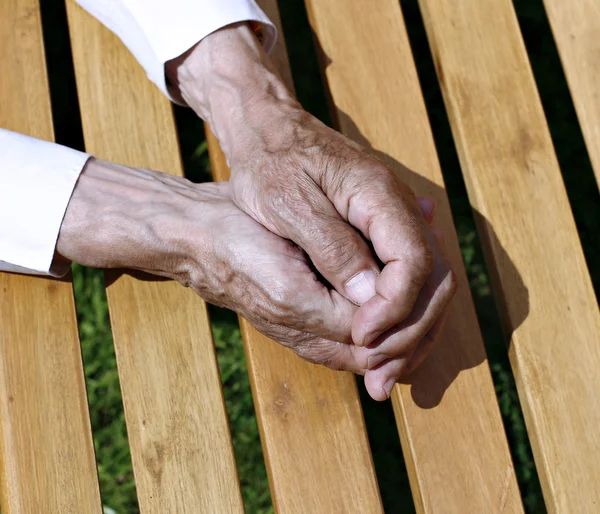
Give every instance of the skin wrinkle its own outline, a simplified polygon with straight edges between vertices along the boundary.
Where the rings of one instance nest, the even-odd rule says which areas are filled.
[[[253,263],[242,263],[236,251],[240,241],[228,240],[220,244],[224,247],[226,255],[233,255],[232,260],[218,263],[209,280],[209,286],[201,291],[202,296],[217,304],[229,306],[226,299],[230,296],[234,296],[239,289],[243,290],[240,303],[244,305],[254,305],[255,313],[245,310],[242,313],[251,319],[273,319],[314,332],[321,325],[323,321],[320,311],[315,309],[309,299],[304,299],[302,292],[291,290],[281,283],[270,281],[257,284],[254,276],[233,274],[228,271],[232,264],[234,269],[252,269]],[[317,281],[314,274],[308,270],[303,254],[298,248],[287,242],[283,242],[282,249],[276,254],[288,256],[294,253],[294,261],[300,266],[294,266],[292,261],[283,272],[289,274],[295,267],[302,268],[310,282],[324,290],[324,286]],[[220,294],[213,294],[220,284],[226,285],[220,289]],[[209,277],[211,269],[203,272]],[[207,290],[213,290],[212,295]]]
[[[337,343],[314,336],[319,332],[330,338],[349,341],[349,323],[340,333],[340,319],[350,319],[354,308],[333,300],[335,296],[320,283],[310,267],[304,253],[290,242],[276,237],[239,211],[228,197],[228,184],[212,184],[196,185],[178,177],[162,179],[156,172],[119,167],[117,173],[112,165],[91,158],[73,195],[59,240],[58,248],[65,257],[75,259],[85,265],[124,266],[136,268],[177,279],[207,300],[241,312],[268,336],[291,344],[302,344],[311,349],[308,339],[318,340],[323,355],[329,363],[331,352],[324,352],[325,343],[337,348]],[[288,326],[295,326],[304,334],[301,339],[284,335],[292,330]],[[258,247],[274,248],[272,252],[257,253],[254,243],[258,237]],[[334,366],[356,369],[358,365],[339,362]],[[322,299],[319,307],[312,297],[317,290]],[[323,314],[339,312],[326,323]],[[81,234],[94,234],[96,239],[82,238]],[[318,355],[310,353],[311,360],[318,360]],[[143,194],[130,194],[139,189]],[[312,350],[300,350],[308,355]],[[181,263],[167,262],[180,259]]]
[[[333,271],[339,271],[347,267],[350,261],[354,259],[359,249],[355,241],[346,234],[344,234],[337,238],[329,240],[325,245],[321,247],[323,253],[322,260],[335,263],[329,267]]]
[[[333,207],[314,181],[313,176],[307,173],[301,173],[307,169],[304,163],[300,174],[295,173],[295,180],[276,181],[280,170],[297,170],[296,159],[306,162],[308,153],[315,153],[312,148],[305,149],[305,145],[296,145],[301,148],[299,158],[294,154],[292,163],[284,162],[289,159],[287,154],[288,148],[276,151],[274,147],[268,148],[269,158],[256,166],[263,171],[258,175],[261,180],[259,189],[267,199],[262,210],[257,212],[257,207],[261,202],[260,198],[241,203],[245,206],[251,205],[250,214],[268,228],[280,235],[289,237],[302,246],[313,246],[321,241],[325,241],[321,246],[318,255],[313,255],[313,259],[320,272],[328,270],[335,273],[345,268],[360,252],[365,246],[359,235],[352,231],[345,230],[346,224],[340,224],[341,235],[335,240],[328,241],[329,233],[335,233],[333,226],[342,221],[342,217]],[[302,223],[302,231],[298,231],[298,219],[313,220],[313,226]],[[314,134],[305,139],[315,146],[319,138]],[[298,138],[299,130],[306,132],[305,127],[299,127],[295,132]],[[376,262],[371,262],[369,267],[377,269]],[[328,151],[316,153],[324,155],[333,153]],[[268,146],[271,142],[263,140],[264,144]],[[279,220],[279,224],[273,224],[272,220]],[[244,185],[243,192],[248,189]]]

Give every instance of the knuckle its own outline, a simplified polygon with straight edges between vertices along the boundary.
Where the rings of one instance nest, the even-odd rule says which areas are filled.
[[[358,352],[354,351],[354,358],[358,367],[363,370],[367,370],[370,369],[376,365],[374,359],[370,357],[369,352]]]
[[[388,189],[391,187],[398,188],[399,182],[395,179],[397,178],[395,173],[383,163],[378,160],[377,159],[371,167],[371,174],[369,178],[375,186]]]
[[[270,289],[265,302],[265,308],[267,317],[273,322],[290,328],[299,331],[306,332],[308,337],[322,329],[323,319],[321,312],[315,308],[312,301],[305,297],[303,293],[297,289],[283,285]],[[297,344],[304,344],[302,338]]]
[[[411,204],[416,203],[414,192],[399,177],[396,173],[383,164],[376,162],[374,166],[370,167],[367,172],[356,175],[355,180],[354,194],[351,200],[351,205],[356,213],[360,213],[372,222],[376,219],[380,222],[394,218],[403,224],[416,225],[416,220],[412,218]]]
[[[427,277],[433,270],[435,263],[435,256],[431,247],[427,243],[423,243],[412,246],[408,252],[407,260],[420,277]]]
[[[396,189],[397,185],[393,173],[386,167],[375,161],[375,165],[369,164],[358,169],[349,176],[357,199],[368,198],[367,205],[380,204],[385,203],[385,199]]]
[[[370,188],[381,197],[389,197],[391,194],[395,196],[411,196],[413,195],[412,191],[404,182],[399,179],[397,174],[383,163],[376,160],[374,165],[370,167],[370,172],[367,179]]]

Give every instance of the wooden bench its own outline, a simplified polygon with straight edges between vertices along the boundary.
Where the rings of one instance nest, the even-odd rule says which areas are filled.
[[[600,513],[600,314],[511,0],[419,0],[468,191],[478,222],[504,328],[510,339],[509,353],[549,513]],[[438,206],[436,224],[447,234],[447,248],[461,283],[439,346],[421,369],[393,391],[393,406],[417,512],[434,513],[524,512],[407,35],[398,0],[306,0],[338,129],[369,146],[397,170],[402,163],[415,172],[402,172],[417,193],[434,197]],[[107,292],[139,502],[142,513],[244,512],[207,310],[203,301],[173,282],[145,281],[110,271]],[[2,513],[98,513],[102,511],[71,283],[0,273],[0,483]],[[309,365],[263,336],[242,319],[241,323],[252,388],[275,510],[284,513],[375,513],[383,510],[354,376]],[[126,165],[183,173],[171,105],[150,82],[119,40],[75,3],[66,1],[86,151]],[[0,126],[51,141],[53,132],[38,0],[3,0],[0,4]],[[596,0],[544,0],[596,173],[600,179],[600,37],[600,13]],[[229,173],[215,138],[208,136],[214,179],[223,181]],[[292,84],[282,28],[274,56],[282,75]],[[276,0],[259,2],[279,26]]]

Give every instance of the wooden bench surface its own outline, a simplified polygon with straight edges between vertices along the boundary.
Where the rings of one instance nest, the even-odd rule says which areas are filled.
[[[73,296],[70,282],[0,273],[0,448],[1,506],[4,513],[35,513],[43,506],[45,512],[68,512],[73,505],[83,514],[100,514],[101,507],[99,490]],[[48,140],[54,138],[39,11],[37,0],[11,0],[0,2],[0,62],[3,71],[0,75],[0,127]]]
[[[471,202],[475,211],[505,331],[511,336],[509,353],[522,404],[548,512],[593,512],[595,504],[600,506],[600,490],[592,477],[600,477],[600,432],[587,427],[600,427],[600,315],[541,104],[511,0],[464,0],[452,7],[441,0],[421,0],[424,18]]]
[[[510,356],[549,513],[592,513],[600,503],[600,433],[592,428],[600,426],[600,316],[529,62],[510,0],[419,0],[427,33],[505,330],[510,337]],[[445,232],[447,249],[461,284],[439,344],[430,359],[404,383],[394,387],[392,399],[415,504],[419,513],[524,512],[416,70],[399,3],[395,0],[306,0],[337,129],[374,150],[420,194],[434,197],[437,203],[436,225]],[[209,319],[204,302],[177,284],[151,277],[111,271],[106,273],[109,306],[140,509],[145,513],[244,512]],[[0,273],[0,501],[4,513],[54,512],[95,513],[102,512],[71,284],[61,281]],[[305,363],[240,320],[256,410],[275,511],[284,513],[383,512],[355,377]],[[151,83],[119,40],[71,0],[66,2],[86,151],[102,158],[129,165],[183,174],[171,105]],[[7,0],[0,3],[0,66],[10,73],[0,73],[0,127],[51,140],[53,134],[39,10],[36,0]],[[600,111],[596,84],[600,69],[597,57],[600,11],[593,0],[545,1],[596,175],[600,165]],[[273,57],[286,81],[293,87],[276,0],[259,2],[281,32]],[[229,173],[216,139],[206,130],[214,178],[225,181]]]

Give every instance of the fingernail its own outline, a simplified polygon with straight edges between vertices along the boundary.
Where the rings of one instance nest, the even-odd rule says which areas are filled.
[[[382,354],[377,354],[375,355],[369,356],[367,360],[367,369],[371,370],[372,369],[376,366],[383,362],[387,357],[386,355]]]
[[[385,330],[378,330],[366,335],[365,335],[364,339],[361,343],[355,343],[360,346],[367,346],[373,343],[384,331]]]
[[[360,306],[372,298],[376,293],[375,284],[377,276],[377,273],[372,270],[368,270],[360,273],[352,278],[346,283],[345,290],[350,300]]]
[[[383,387],[385,393],[387,398],[389,399],[391,392],[395,383],[395,379],[392,378],[387,381]]]

